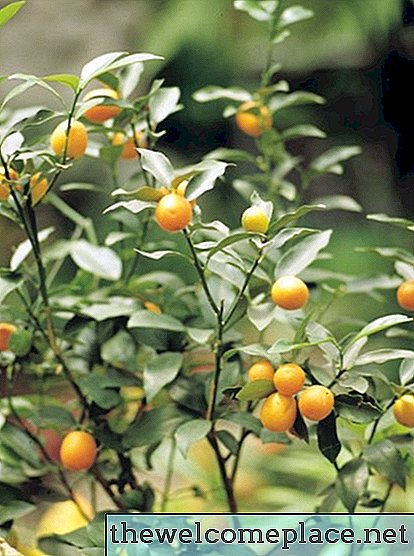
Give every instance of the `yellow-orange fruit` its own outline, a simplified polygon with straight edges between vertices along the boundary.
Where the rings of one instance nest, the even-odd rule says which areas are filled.
[[[107,104],[98,104],[86,110],[83,114],[85,118],[94,123],[101,123],[118,115],[121,110],[119,106]],[[89,92],[84,96],[83,100],[86,101],[99,97],[105,97],[115,99],[119,99],[119,95],[115,90],[108,88],[99,88]]]
[[[278,393],[273,393],[264,402],[260,412],[260,419],[264,427],[274,432],[285,432],[292,428],[296,418],[297,412],[296,402],[294,398],[282,395]]]
[[[271,290],[271,298],[276,305],[288,310],[295,310],[303,307],[307,302],[309,295],[309,291],[305,283],[301,279],[294,276],[283,276],[274,283]]]
[[[90,433],[83,431],[78,430],[69,432],[64,438],[60,448],[60,458],[63,466],[70,470],[77,471],[82,471],[87,470],[92,466],[95,461],[97,453],[97,446],[94,438]]]
[[[37,204],[43,198],[47,191],[48,187],[48,180],[42,176],[39,171],[31,176],[30,181],[30,190],[32,201],[33,206]]]
[[[236,113],[236,123],[240,130],[252,137],[258,137],[265,131],[271,129],[272,125],[272,116],[267,106],[261,105],[254,101],[249,101],[242,104],[238,109]]]
[[[243,213],[241,222],[243,227],[245,231],[251,232],[255,232],[264,234],[268,231],[269,225],[269,219],[265,211],[258,206],[253,206],[246,209]]]
[[[414,394],[405,394],[396,401],[393,406],[393,413],[396,420],[401,424],[407,427],[414,427]]]
[[[10,336],[18,329],[13,324],[7,323],[0,323],[0,351],[6,351],[9,349],[8,347]]]
[[[288,396],[292,396],[298,393],[302,389],[305,382],[306,376],[302,368],[298,365],[294,363],[289,363],[280,366],[276,371],[273,378],[273,382],[275,387],[279,393]]]
[[[248,377],[249,381],[262,380],[273,380],[274,373],[274,369],[272,365],[269,361],[265,360],[261,360],[251,366],[248,371]]]
[[[404,309],[410,311],[414,311],[414,280],[409,280],[404,282],[398,287],[397,292],[397,300],[399,305]]]
[[[150,301],[144,301],[144,307],[149,311],[158,315],[162,313],[161,308],[156,304]]]
[[[190,202],[182,196],[175,193],[171,193],[164,196],[158,201],[155,213],[155,217],[158,224],[163,230],[170,232],[174,232],[182,230],[189,224],[192,218],[192,208]]]
[[[328,416],[332,411],[334,406],[334,397],[332,392],[327,387],[320,385],[313,385],[306,389],[300,397],[298,402],[299,410],[303,417],[305,417],[311,420],[318,421],[322,420]]]
[[[120,159],[131,160],[138,158],[138,153],[136,149],[136,145],[132,137],[126,137],[124,133],[118,132],[113,135],[112,141],[112,145],[116,146],[123,145],[123,148],[121,152]],[[136,131],[135,136],[136,142],[139,148],[148,148],[148,142],[143,132],[139,131]]]
[[[66,155],[69,158],[77,159],[83,156],[86,150],[88,142],[88,135],[85,126],[80,122],[76,121],[72,121],[67,142]],[[67,133],[67,120],[59,124],[52,133],[50,141],[52,150],[59,156],[63,155],[65,148]]]
[[[0,202],[3,201],[7,201],[9,197],[10,191],[10,187],[9,183],[7,183],[4,173],[0,173]],[[18,176],[15,170],[11,169],[9,169],[9,176],[11,180],[17,180]]]

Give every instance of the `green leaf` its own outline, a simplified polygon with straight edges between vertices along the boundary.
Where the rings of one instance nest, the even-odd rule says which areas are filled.
[[[309,444],[309,432],[306,424],[300,412],[298,411],[296,415],[295,421],[291,430],[292,433],[300,439],[304,440],[305,442]]]
[[[179,252],[181,251],[165,250],[151,251],[151,252],[139,250],[140,249],[134,249],[134,251],[147,258],[154,260],[159,260],[165,257],[170,256],[182,257],[183,258],[192,264],[192,260],[186,254]]]
[[[105,302],[97,303],[84,307],[80,310],[81,314],[99,322],[112,318],[123,316],[130,316],[134,311],[136,307],[136,303],[133,299],[119,296],[114,296],[108,298]]]
[[[389,258],[396,261],[400,261],[414,267],[414,256],[408,251],[404,249],[398,248],[393,248],[369,247],[367,248],[358,248],[355,250],[359,252],[370,253],[375,253],[385,258]]]
[[[6,505],[0,504],[0,525],[1,525],[9,521],[12,521],[19,518],[32,512],[36,509],[35,505],[23,500],[10,500]],[[19,554],[13,551],[13,554]],[[5,551],[4,554],[7,554]],[[9,554],[12,554],[11,551]],[[1,11],[0,14],[1,17]]]
[[[223,420],[238,424],[244,429],[253,433],[260,438],[262,427],[260,420],[254,416],[250,413],[244,412],[237,412],[235,413],[231,413],[221,418],[224,419]]]
[[[279,2],[278,0],[267,0],[263,1],[253,0],[234,0],[234,8],[238,10],[243,11],[247,13],[254,19],[261,22],[271,21],[274,13],[278,6]]]
[[[276,309],[273,303],[262,303],[258,304],[249,304],[247,311],[247,315],[249,320],[257,329],[257,330],[262,331],[269,326],[275,317]]]
[[[355,342],[364,337],[367,337],[377,333],[395,326],[413,321],[413,319],[405,315],[397,314],[387,315],[387,316],[376,319],[365,326],[351,341],[349,345]]]
[[[216,433],[217,438],[232,455],[236,455],[238,452],[238,442],[236,438],[228,431],[224,430],[221,430]]]
[[[279,28],[283,28],[290,25],[313,17],[314,12],[299,5],[294,5],[284,10],[281,15],[278,26]]]
[[[190,327],[187,329],[187,333],[191,340],[197,344],[204,345],[209,343],[214,334],[214,329],[201,329]]]
[[[8,344],[8,349],[12,352],[18,357],[23,357],[28,354],[31,349],[32,343],[32,334],[28,330],[22,329],[17,329],[10,337]]]
[[[187,458],[188,452],[191,446],[196,442],[201,440],[207,436],[211,429],[212,425],[210,421],[198,419],[194,419],[179,426],[174,435],[175,440],[178,448],[184,458]]]
[[[84,394],[90,397],[93,402],[103,409],[110,409],[119,403],[119,395],[111,388],[104,376],[100,376],[96,374],[92,374],[83,376],[79,379],[79,384]]]
[[[154,94],[150,96],[149,103],[149,108],[150,120],[153,128],[155,129],[158,124],[166,119],[170,115],[182,109],[182,105],[179,104],[179,101],[181,93],[179,87],[164,87],[157,90]]]
[[[299,242],[285,253],[279,260],[275,268],[275,278],[278,278],[282,276],[296,276],[315,261],[320,251],[328,245],[333,230],[327,230],[325,231],[316,233],[309,236]]]
[[[154,209],[154,204],[152,203],[135,200],[129,201],[120,201],[106,208],[103,213],[105,214],[111,212],[120,208],[124,209],[134,214],[138,214],[143,211],[147,209]]]
[[[326,209],[325,205],[320,204],[316,205],[303,205],[293,212],[287,213],[280,217],[276,222],[271,225],[270,230],[272,232],[282,229],[295,222],[300,218],[311,212],[324,210]]]
[[[168,315],[159,315],[149,311],[141,310],[133,313],[127,324],[127,328],[150,328],[182,332],[186,331],[184,325],[177,319]]]
[[[195,200],[207,191],[213,189],[217,179],[223,175],[228,165],[224,162],[215,160],[205,160],[193,168],[198,172],[189,181],[186,191],[186,198],[190,201]]]
[[[21,1],[13,2],[7,5],[0,9],[0,28],[4,26],[10,19],[12,19],[25,4],[25,0]]]
[[[0,431],[0,443],[11,449],[21,458],[36,468],[41,467],[41,464],[36,446],[33,440],[20,428],[7,422]]]
[[[281,133],[281,137],[283,141],[304,137],[324,138],[326,137],[326,133],[317,127],[311,124],[304,124],[300,125],[296,125],[286,129]]]
[[[71,241],[70,252],[70,256],[78,267],[92,274],[107,280],[114,281],[120,279],[122,272],[122,264],[121,260],[113,250],[107,247],[102,247],[96,246],[85,240],[81,239],[76,241]]]
[[[219,86],[215,86],[211,85],[203,88],[194,93],[193,96],[194,100],[202,103],[220,99],[227,99],[240,102],[245,102],[251,100],[252,96],[249,92],[241,88],[237,87],[224,88]]]
[[[220,160],[228,162],[250,162],[256,165],[256,158],[250,153],[246,151],[238,149],[218,148],[208,153],[203,159],[210,160],[208,159]]]
[[[109,233],[105,240],[105,246],[110,247],[116,244],[131,238],[135,236],[133,234],[129,232],[114,231]]]
[[[400,452],[390,439],[386,439],[376,443],[365,447],[364,452],[364,458],[368,464],[368,465],[387,478],[392,483],[398,484],[404,490],[406,486],[406,481],[409,471],[405,461]]]
[[[238,233],[234,233],[229,236],[224,238],[217,243],[216,246],[209,250],[206,262],[208,265],[208,261],[217,253],[224,250],[228,247],[238,242],[247,240],[252,238],[252,234],[247,232],[242,232]]]
[[[406,359],[401,362],[399,369],[399,376],[401,385],[405,386],[405,385],[409,384],[413,381],[414,377],[414,360],[412,359]]]
[[[112,53],[107,53],[94,58],[86,64],[82,68],[80,76],[80,87],[83,88],[93,79],[108,70],[107,69],[114,61],[118,59],[122,56],[125,56],[126,52],[110,52]]]
[[[35,411],[34,415],[29,418],[37,427],[44,428],[52,428],[59,432],[63,429],[69,429],[76,426],[76,422],[71,412],[63,407],[55,406],[43,406],[45,407],[40,407]]]
[[[370,423],[381,416],[382,412],[381,408],[376,404],[375,400],[369,398],[365,395],[353,393],[351,394],[342,394],[335,397],[335,408],[339,415],[345,419],[354,423],[358,423],[363,424]]]
[[[136,347],[133,337],[124,330],[120,330],[102,345],[101,350],[101,358],[115,368],[127,369],[134,373],[136,369]]]
[[[323,197],[319,197],[315,199],[315,203],[322,204],[326,206],[326,210],[343,210],[353,212],[362,212],[362,208],[360,204],[351,197],[346,195],[330,195]]]
[[[42,78],[45,81],[55,82],[60,83],[70,88],[76,92],[78,88],[79,84],[79,77],[75,75],[71,74],[52,74],[54,75],[49,75]]]
[[[28,239],[18,245],[11,259],[10,264],[10,269],[14,272],[21,264],[32,251],[32,245]],[[45,241],[55,230],[53,226],[40,231],[38,234],[38,241],[41,242]]]
[[[156,179],[158,183],[165,187],[169,188],[174,178],[174,170],[168,158],[163,153],[141,148],[138,150],[142,158],[140,158],[143,169],[151,174]]]
[[[336,423],[336,419],[332,411],[329,416],[318,423],[317,428],[318,447],[321,452],[331,463],[335,462],[341,450],[341,444],[337,434]]]
[[[134,197],[141,201],[152,202],[156,202],[160,200],[165,194],[159,189],[152,187],[147,186],[143,186],[134,192]]]
[[[7,296],[15,290],[20,287],[20,286],[22,282],[16,279],[12,280],[7,278],[0,277],[0,303],[3,303]]]
[[[412,351],[401,349],[392,349],[385,348],[367,352],[358,357],[353,366],[359,366],[371,364],[375,363],[378,364],[382,364],[388,361],[397,359],[414,358],[414,351]]]
[[[339,163],[349,159],[357,155],[359,155],[362,151],[359,146],[347,146],[341,147],[337,146],[330,149],[321,155],[314,159],[310,165],[311,169],[319,173],[323,173],[328,172]]]
[[[158,408],[145,412],[142,417],[133,423],[126,432],[123,439],[124,448],[129,448],[153,445],[158,443],[167,438],[171,438],[180,425],[191,419],[188,415],[179,410],[173,405],[169,405],[164,407]]]
[[[389,224],[399,227],[403,228],[410,231],[414,231],[414,221],[402,218],[395,217],[391,217],[385,214],[368,214],[365,218],[378,222]]]
[[[274,392],[275,390],[274,386],[272,381],[268,380],[256,380],[246,384],[238,393],[236,397],[241,401],[251,401],[263,398]]]
[[[144,369],[144,389],[149,403],[161,391],[163,387],[172,382],[178,374],[182,366],[183,361],[183,357],[181,353],[169,352],[165,352],[151,359]]]
[[[369,471],[366,462],[360,459],[356,459],[348,462],[340,469],[336,483],[336,492],[349,513],[353,513],[357,504],[359,499],[363,496],[367,486],[369,477]]]
[[[320,104],[324,104],[326,99],[316,94],[304,91],[296,91],[296,92],[284,94],[282,93],[276,94],[269,100],[268,107],[271,112],[274,113],[282,109],[313,103]]]
[[[99,193],[102,193],[102,189],[100,188],[95,184],[87,182],[74,182],[72,183],[67,183],[61,186],[59,190],[62,192],[73,191],[91,191]]]

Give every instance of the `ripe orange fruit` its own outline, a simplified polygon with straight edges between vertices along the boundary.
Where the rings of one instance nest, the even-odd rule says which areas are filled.
[[[407,427],[414,427],[414,394],[405,394],[396,401],[393,406],[393,411],[395,419],[401,424]]]
[[[163,230],[171,232],[182,230],[189,224],[192,218],[192,208],[190,202],[184,197],[175,193],[170,193],[160,199],[156,206],[155,217],[158,224]]]
[[[98,104],[86,110],[83,114],[85,118],[94,123],[101,123],[109,119],[116,117],[120,112],[121,108],[115,105],[105,104]],[[86,101],[98,97],[105,97],[115,99],[119,99],[119,95],[115,90],[108,88],[98,88],[87,93],[82,100]]]
[[[327,387],[320,385],[312,385],[303,392],[299,399],[298,406],[299,404],[299,410],[303,417],[305,417],[311,420],[318,421],[322,420],[330,414],[334,405],[334,397],[332,392]]]
[[[309,292],[305,283],[300,279],[294,276],[283,276],[274,283],[271,290],[271,298],[276,305],[288,310],[295,310],[304,306],[308,300]]]
[[[235,119],[236,119],[236,123],[240,130],[252,137],[258,137],[265,131],[271,129],[272,125],[272,116],[269,110],[266,106],[260,104],[255,101],[249,101],[244,103],[238,108]]]
[[[253,206],[246,209],[243,213],[241,222],[243,227],[245,231],[252,232],[256,232],[265,234],[269,227],[269,219],[267,215],[264,210],[257,206]]]
[[[301,367],[294,363],[288,363],[280,366],[276,371],[273,378],[273,382],[275,387],[280,394],[287,396],[292,396],[298,393],[302,388],[305,382],[306,375]]]
[[[3,172],[0,172],[0,202],[3,201],[7,201],[10,193],[10,186],[8,182],[7,184],[6,178]],[[11,180],[17,180],[18,176],[15,170],[11,169],[9,169],[9,175]]]
[[[262,380],[273,380],[274,369],[272,365],[269,361],[265,360],[261,360],[251,366],[248,371],[248,377],[249,381]]]
[[[83,156],[86,150],[88,142],[88,137],[85,125],[77,121],[72,121],[67,142],[66,156],[69,158],[77,159]],[[50,141],[51,141],[51,146],[56,155],[62,156],[64,152],[67,136],[67,120],[59,124],[52,133]]]
[[[296,402],[294,398],[282,395],[278,393],[274,393],[267,398],[263,404],[260,413],[260,419],[264,427],[274,432],[284,432],[292,428],[296,418],[297,412]]]
[[[42,178],[41,172],[37,172],[31,176],[30,181],[30,190],[32,201],[32,205],[34,206],[43,198],[47,191],[48,187],[48,181],[46,178]]]
[[[399,305],[404,309],[410,311],[414,311],[414,280],[409,280],[404,282],[398,287],[397,292],[397,300]]]
[[[95,461],[97,452],[97,446],[94,437],[89,433],[84,431],[76,430],[68,433],[63,440],[60,449],[60,459],[63,466],[70,470],[77,471],[87,470],[92,466]]]
[[[113,135],[112,141],[112,145],[116,146],[119,145],[123,145],[120,157],[121,159],[130,160],[138,158],[138,154],[135,143],[132,137],[126,137],[124,133],[118,132]],[[146,137],[142,131],[136,131],[135,138],[137,143],[140,148],[148,148],[148,143]]]
[[[0,351],[7,351],[8,349],[8,345],[10,337],[17,329],[14,325],[7,323],[2,322],[4,323],[0,323]]]
[[[143,302],[145,309],[146,309],[151,312],[159,315],[160,314],[162,313],[161,308],[156,304],[150,301],[144,301],[144,304]]]

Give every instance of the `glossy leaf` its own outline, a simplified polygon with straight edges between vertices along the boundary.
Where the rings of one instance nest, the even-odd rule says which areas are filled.
[[[336,419],[332,411],[327,417],[318,423],[317,428],[318,447],[322,454],[331,462],[335,462],[341,450],[341,444],[337,433],[336,424]]]
[[[251,17],[256,20],[261,22],[270,21],[272,18],[274,13],[278,6],[279,2],[278,0],[268,0],[264,2],[255,0],[234,0],[234,8],[238,10],[246,12]]]
[[[13,272],[17,270],[21,264],[27,257],[32,251],[32,246],[29,240],[27,239],[20,244],[16,249],[11,259],[10,264],[10,268]],[[45,241],[55,230],[52,226],[43,230],[38,233],[38,241],[41,242]]]
[[[275,390],[274,386],[272,381],[268,380],[256,380],[246,384],[239,392],[236,397],[241,401],[251,401],[263,398],[274,392]]]
[[[183,357],[181,353],[165,352],[151,359],[144,369],[144,387],[147,399],[150,402],[163,388],[174,380],[179,372],[183,362]]]
[[[357,503],[364,493],[368,483],[369,475],[368,467],[365,461],[358,459],[347,462],[341,469],[336,482],[336,491],[338,495],[348,512],[354,512]]]
[[[122,272],[122,263],[116,252],[107,247],[99,247],[94,245],[87,241],[82,239],[77,241],[71,242],[70,253],[72,259],[78,267],[92,274],[107,280],[114,281],[118,280],[121,276]]]
[[[330,149],[313,160],[310,166],[311,169],[319,173],[328,172],[339,163],[349,159],[360,154],[362,149],[358,146],[345,146],[343,147],[334,147]]]
[[[149,328],[182,332],[185,330],[184,325],[178,320],[172,316],[160,314],[160,315],[144,310],[139,310],[141,311],[134,312],[128,322],[127,327],[130,328]]]
[[[184,458],[187,458],[188,452],[192,445],[206,437],[211,430],[212,422],[200,419],[194,419],[179,426],[174,435],[175,440],[179,450]]]
[[[247,91],[241,88],[237,87],[224,88],[219,86],[206,86],[193,94],[194,101],[195,100],[202,103],[221,99],[226,99],[241,102],[245,102],[251,100],[251,94]]]
[[[8,4],[0,9],[0,28],[4,26],[7,22],[15,16],[21,8],[25,5],[26,1],[24,0],[23,1],[19,1]]]
[[[313,17],[314,12],[299,5],[294,5],[287,8],[281,14],[278,26],[280,28],[282,28],[290,25]]]
[[[142,148],[137,150],[139,151],[141,158],[140,158],[143,169],[151,174],[156,179],[158,183],[165,187],[169,188],[174,178],[174,170],[168,158],[162,153]]]
[[[315,261],[320,251],[328,245],[333,230],[327,230],[322,232],[316,233],[309,236],[299,242],[293,247],[288,250],[279,260],[275,268],[275,278],[278,278],[282,276],[295,276],[301,273],[306,268]]]
[[[409,470],[400,452],[390,439],[386,439],[374,444],[366,446],[364,450],[364,458],[370,466],[383,476],[387,477],[391,483],[397,484],[404,489],[406,485],[406,480],[409,473]]]

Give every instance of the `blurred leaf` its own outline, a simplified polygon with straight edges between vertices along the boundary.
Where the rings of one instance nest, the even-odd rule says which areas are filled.
[[[4,26],[7,22],[15,16],[21,8],[25,5],[26,1],[24,0],[22,1],[13,2],[5,6],[0,9],[0,28]]]
[[[149,103],[150,119],[154,130],[158,124],[166,119],[170,115],[182,109],[182,105],[178,104],[181,93],[179,87],[164,87],[157,90],[154,94],[150,96]]]
[[[385,214],[368,214],[365,218],[378,222],[394,225],[410,231],[414,231],[414,221],[402,218],[395,217],[391,217]]]
[[[10,423],[6,423],[0,431],[0,444],[3,444],[14,451],[18,456],[36,468],[41,467],[41,464],[36,446],[33,440],[20,428]]]
[[[364,458],[368,464],[383,476],[387,477],[391,482],[397,484],[403,489],[405,489],[407,477],[409,473],[409,470],[401,454],[394,444],[388,439],[386,439],[374,444],[366,446],[364,450]]]
[[[163,153],[141,148],[138,150],[142,158],[140,158],[143,169],[148,172],[163,186],[169,188],[174,178],[174,170],[168,158]]]
[[[414,358],[414,351],[412,351],[401,349],[392,349],[384,348],[365,353],[358,357],[354,364],[356,366],[368,365],[373,363],[382,364],[388,361],[395,360],[395,359]]]
[[[296,6],[291,6],[283,11],[280,17],[278,25],[279,28],[283,28],[290,25],[304,20],[313,17],[314,12],[299,5],[294,5]]]
[[[296,91],[296,92],[284,94],[282,93],[274,95],[268,102],[268,107],[271,112],[274,113],[282,109],[283,109],[295,106],[299,106],[312,103],[321,104],[325,104],[325,99],[322,97],[313,93],[308,92],[304,91]]]
[[[238,242],[247,240],[252,238],[252,234],[247,232],[241,232],[239,233],[234,233],[229,236],[224,238],[217,243],[216,246],[209,250],[208,255],[206,260],[206,264],[208,264],[208,261],[217,253],[226,249],[226,248],[231,246]]]
[[[223,148],[219,148],[212,151],[205,155],[204,159],[210,159],[221,160],[229,162],[250,162],[254,164],[256,163],[256,158],[250,153],[246,151],[238,149]]]
[[[10,269],[14,272],[21,264],[32,251],[32,246],[29,239],[27,239],[17,246],[16,250],[12,256],[10,263]],[[38,234],[38,241],[41,242],[45,241],[55,230],[53,226],[40,231]]]
[[[101,347],[101,356],[104,361],[116,368],[122,368],[130,370],[132,372],[136,372],[136,346],[133,338],[125,330],[121,330],[109,338]]]
[[[118,280],[121,276],[122,272],[122,263],[116,252],[107,247],[98,247],[85,240],[81,239],[76,241],[71,241],[70,252],[70,256],[78,267],[92,274],[107,280],[114,281]]]
[[[314,261],[317,257],[320,251],[328,245],[333,230],[327,230],[325,231],[319,232],[307,237],[299,242],[293,247],[288,250],[279,260],[275,268],[275,278],[278,278],[282,276],[296,276]]]
[[[63,407],[57,406],[44,406],[36,409],[34,414],[30,417],[30,421],[39,428],[51,428],[59,432],[63,429],[70,429],[76,426],[76,422],[71,412]]]
[[[280,0],[234,0],[234,8],[238,10],[243,11],[247,13],[254,19],[262,22],[266,21],[270,21],[273,17],[273,15],[277,8]]]
[[[134,197],[141,201],[152,202],[156,202],[160,200],[165,194],[159,189],[152,187],[147,186],[143,186],[134,192]]]
[[[336,419],[332,411],[327,417],[318,423],[317,428],[318,447],[321,452],[331,463],[335,462],[341,450],[341,445],[336,428]]]
[[[245,102],[251,100],[252,96],[247,90],[237,87],[224,88],[219,86],[207,86],[199,90],[193,94],[193,98],[198,102],[207,102],[220,99],[227,99],[240,102]]]
[[[399,376],[401,385],[405,386],[405,385],[409,384],[413,381],[414,377],[414,360],[412,359],[406,359],[401,362],[399,369]]]
[[[375,401],[362,394],[353,393],[351,394],[342,394],[335,397],[335,408],[340,416],[354,423],[358,423],[362,424],[369,423],[378,418],[382,415],[382,410],[375,402]]]
[[[184,458],[187,458],[188,452],[191,446],[196,442],[201,440],[207,436],[211,429],[212,423],[209,421],[198,419],[194,419],[179,426],[174,435],[177,446]]]
[[[108,297],[104,302],[99,303],[95,303],[91,305],[83,307],[80,311],[83,315],[87,316],[99,322],[112,318],[115,318],[121,316],[130,316],[136,307],[136,304],[134,300],[130,298],[118,296]]]
[[[295,222],[300,218],[311,212],[316,211],[325,210],[326,206],[321,204],[319,205],[303,205],[293,212],[287,213],[280,217],[276,222],[271,225],[270,230],[272,232],[279,230]]]
[[[151,251],[151,252],[139,250],[140,249],[134,249],[134,251],[147,258],[154,260],[160,260],[165,257],[170,256],[176,256],[184,258],[192,264],[191,258],[179,251],[167,250]]]
[[[285,141],[303,137],[326,138],[326,133],[317,127],[313,125],[309,124],[303,124],[301,125],[296,125],[284,130],[281,134],[282,139]]]
[[[238,442],[234,435],[229,432],[230,431],[224,430],[219,430],[221,431],[216,432],[216,436],[218,439],[224,446],[232,455],[236,455],[238,452]]]
[[[413,319],[405,315],[397,314],[387,315],[387,316],[376,319],[368,324],[350,341],[348,345],[353,343],[364,337],[367,337],[397,325],[405,323],[412,322]]]
[[[344,210],[354,212],[362,212],[362,208],[360,204],[351,197],[344,195],[331,195],[323,197],[319,197],[315,199],[315,203],[326,205],[325,206],[327,210]]]
[[[200,329],[191,327],[187,329],[187,333],[191,340],[201,345],[205,345],[210,341],[214,334],[214,329]]]
[[[339,497],[346,508],[349,512],[353,513],[358,502],[364,493],[368,483],[369,473],[367,464],[362,460],[355,459],[348,462],[340,469],[336,483],[336,490]]]
[[[134,237],[133,233],[127,232],[114,231],[109,233],[105,240],[105,246],[110,247],[127,239]]]
[[[256,380],[246,384],[238,393],[236,397],[241,401],[251,401],[263,398],[274,392],[275,388],[272,381],[268,380]]]
[[[86,64],[85,64],[81,70],[80,78],[81,80],[80,85],[83,89],[89,81],[90,81],[95,77],[104,72],[109,65],[113,62],[126,54],[126,52],[113,52],[107,53],[94,58]]]
[[[0,504],[0,525],[1,525],[9,521],[12,521],[19,518],[32,512],[36,509],[35,505],[23,500],[9,500],[6,505]],[[1,11],[0,14],[1,17]]]
[[[102,193],[102,189],[97,186],[97,185],[93,183],[83,182],[75,182],[73,183],[65,183],[65,184],[61,186],[59,190],[62,192],[73,191],[91,191],[95,192]]]
[[[75,75],[71,74],[54,74],[43,77],[44,81],[56,82],[67,86],[76,92],[78,88],[79,84],[79,77]]]
[[[198,173],[191,178],[186,189],[186,198],[190,201],[195,200],[207,191],[213,189],[216,181],[220,177],[224,174],[228,165],[225,162],[213,160],[205,160],[193,168],[198,172]]]
[[[152,203],[135,200],[129,201],[120,201],[106,208],[103,213],[105,214],[109,212],[113,211],[119,208],[122,208],[134,214],[137,214],[149,208],[154,210],[154,204]]]
[[[393,248],[383,247],[385,248],[377,247],[368,247],[366,248],[357,248],[356,251],[361,252],[368,252],[375,253],[385,258],[390,258],[396,261],[400,261],[414,267],[414,256],[410,252],[405,250],[401,248]]]
[[[328,172],[339,163],[349,159],[355,156],[360,154],[362,151],[359,146],[349,146],[341,147],[337,146],[339,147],[334,147],[325,152],[312,161],[310,168],[316,172],[321,173]]]
[[[259,304],[249,304],[247,311],[247,315],[249,320],[259,331],[263,331],[274,320],[276,312],[276,309],[273,303],[261,303]]]
[[[239,425],[244,429],[253,433],[260,438],[260,435],[262,428],[261,422],[258,418],[247,412],[237,412],[235,413],[230,413],[222,418],[223,420],[228,421],[235,423]]]
[[[0,303],[4,303],[3,302],[8,295],[18,288],[19,288],[22,283],[20,280],[16,279],[11,280],[11,279],[0,277]]]
[[[177,319],[168,315],[159,314],[159,315],[149,311],[141,310],[133,313],[127,324],[127,328],[149,328],[183,332],[185,329],[184,325]]]
[[[24,329],[18,329],[10,336],[8,344],[8,349],[14,353],[18,357],[23,357],[28,354],[31,349],[32,343],[32,334],[28,330]]]
[[[144,389],[149,402],[168,384],[174,380],[178,374],[182,366],[183,360],[182,353],[166,352],[154,357],[144,368]]]
[[[309,434],[307,426],[300,412],[298,410],[297,412],[295,420],[295,421],[291,430],[292,433],[300,439],[305,441],[305,442],[309,444]]]

